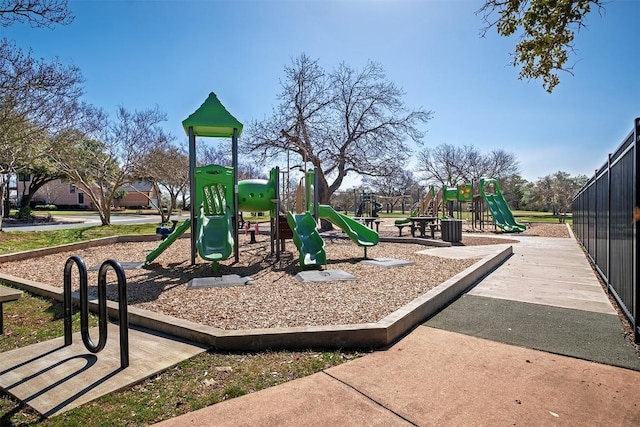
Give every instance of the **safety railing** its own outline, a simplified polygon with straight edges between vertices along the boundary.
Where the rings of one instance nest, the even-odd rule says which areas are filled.
[[[582,244],[598,272],[633,327],[635,341],[640,343],[640,284],[637,277],[638,264],[640,259],[640,249],[637,237],[640,230],[640,222],[637,217],[640,207],[640,188],[637,176],[640,153],[637,146],[640,142],[640,118],[636,118],[630,133],[608,158],[606,163],[596,171],[573,199],[573,225],[575,234]]]

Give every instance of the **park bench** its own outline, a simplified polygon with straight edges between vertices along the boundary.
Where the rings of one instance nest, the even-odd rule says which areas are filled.
[[[3,335],[3,306],[5,302],[15,301],[19,299],[23,292],[13,289],[2,286],[0,286],[0,335]]]

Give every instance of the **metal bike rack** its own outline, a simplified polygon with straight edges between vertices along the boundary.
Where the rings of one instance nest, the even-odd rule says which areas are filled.
[[[74,255],[67,260],[64,270],[64,283],[63,302],[65,347],[72,344],[72,307],[71,284],[71,273],[73,265],[77,267],[79,275],[81,336],[86,349],[93,353],[97,353],[104,349],[107,341],[107,319],[106,274],[111,267],[116,273],[118,285],[120,350],[121,368],[129,367],[128,317],[128,312],[126,286],[126,276],[122,267],[117,261],[110,259],[106,261],[100,266],[98,276],[98,306],[99,336],[98,343],[95,345],[89,334],[88,284],[86,264],[79,256]]]

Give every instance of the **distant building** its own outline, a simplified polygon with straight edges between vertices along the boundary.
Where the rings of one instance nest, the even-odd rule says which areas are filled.
[[[93,210],[94,206],[90,199],[80,187],[63,179],[57,179],[44,185],[36,192],[32,198],[32,205],[43,205],[52,204],[58,206]],[[157,203],[157,196],[150,182],[143,181],[140,181],[121,187],[126,193],[122,199],[114,200],[114,207],[131,208],[141,208],[154,207]],[[16,188],[19,201],[21,199],[24,189],[28,190],[29,185],[31,181],[31,176],[27,174],[18,176]]]
[[[126,192],[126,194],[124,198],[118,200],[114,200],[114,206],[127,208],[134,207],[148,207],[156,209],[158,202],[158,198],[151,183],[147,181],[137,181],[120,188]]]

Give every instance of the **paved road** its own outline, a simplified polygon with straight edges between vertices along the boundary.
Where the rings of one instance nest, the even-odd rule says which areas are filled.
[[[53,217],[59,222],[54,224],[19,225],[3,222],[3,231],[9,232],[14,231],[40,231],[75,228],[100,225],[101,221],[98,215],[77,215],[79,216]],[[110,218],[113,225],[120,224],[129,224],[158,223],[160,220],[159,215],[138,215],[133,214],[129,215],[115,215]],[[188,217],[188,212],[184,212],[179,216],[173,215],[171,219],[183,219]]]

